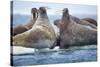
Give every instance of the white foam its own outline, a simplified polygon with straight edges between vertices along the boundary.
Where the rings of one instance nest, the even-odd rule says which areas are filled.
[[[12,46],[13,50],[12,49],[12,54],[20,54],[33,53],[37,50],[33,48],[29,48],[18,46]],[[73,49],[77,50],[75,49],[81,49],[79,50],[84,49],[88,49],[97,48],[97,45],[88,45],[84,46],[79,46],[81,47],[75,46],[71,47],[68,49],[75,50]],[[42,50],[44,52],[57,51],[62,50],[58,48],[60,47],[58,46],[57,45],[54,49],[44,48],[46,49],[42,49],[38,50],[41,52]]]
[[[13,50],[12,49],[12,54],[21,54],[30,53],[34,53],[35,51],[35,49],[33,48],[29,48],[18,46],[12,46]]]
[[[21,54],[30,53],[34,53],[36,49],[32,48],[28,48],[20,46],[12,46],[13,50],[12,49],[12,54]],[[47,48],[40,51],[50,51],[53,50],[51,51],[55,50],[59,50],[59,46],[57,46],[53,49],[49,49]]]
[[[57,46],[52,50],[59,50],[59,46]]]

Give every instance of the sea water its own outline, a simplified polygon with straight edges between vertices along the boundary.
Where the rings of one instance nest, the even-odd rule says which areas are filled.
[[[97,49],[96,45],[87,45],[89,46],[74,47],[72,47],[68,49],[60,49],[57,47],[53,49],[39,50],[35,52],[34,49],[35,48],[26,48],[22,47],[21,49],[22,49],[24,50],[20,53],[20,50],[19,51],[19,52],[17,51],[14,52],[16,53],[11,54],[12,58],[12,61],[11,61],[14,66],[18,66],[29,65],[37,65],[50,64],[54,64],[65,63],[69,63],[84,62],[90,62],[97,61]],[[14,48],[14,50],[18,50],[18,47],[16,48]],[[21,48],[19,46],[19,49]]]

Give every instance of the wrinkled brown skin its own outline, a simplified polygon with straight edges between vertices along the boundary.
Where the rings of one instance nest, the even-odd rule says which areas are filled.
[[[24,27],[26,26],[21,25],[19,25],[17,26],[11,29],[13,29],[12,33],[13,31],[12,35],[13,34],[14,37],[16,35],[22,33],[28,30],[28,29]]]
[[[70,15],[70,16],[74,22],[82,25],[88,26],[96,30],[97,28],[97,26],[85,20],[82,20],[74,16]],[[62,20],[61,19],[57,19],[54,21],[54,25],[56,25],[59,29],[60,27],[60,23],[58,23]],[[57,41],[56,45],[59,46],[60,46],[60,36],[57,36],[56,42]]]
[[[14,36],[18,34],[22,33],[30,29],[31,29],[37,18],[37,9],[36,8],[32,8],[31,11],[33,17],[31,18],[33,19],[29,20],[31,21],[23,25],[21,24],[13,28],[12,31],[13,32],[12,35]]]
[[[80,24],[84,25],[89,26],[94,29],[97,29],[97,26],[85,20],[80,20],[82,21],[78,24]]]
[[[89,21],[88,22],[93,24],[97,26],[97,21],[91,18],[85,18],[81,20]]]
[[[62,49],[66,49],[71,46],[81,46],[86,45],[97,44],[97,31],[95,29],[89,28],[84,25],[83,25],[76,23],[75,24],[75,20],[74,22],[71,17],[69,15],[68,8],[64,8],[63,13],[63,15],[60,22],[60,40],[61,38],[60,43],[60,48]]]
[[[54,43],[56,39],[56,36],[54,31],[48,19],[47,12],[46,14],[46,9],[44,7],[40,7],[38,11],[38,17],[33,27],[27,31],[26,31],[23,33],[17,35],[13,37],[13,46],[20,46],[32,48],[42,49],[43,48],[54,48],[55,44]]]

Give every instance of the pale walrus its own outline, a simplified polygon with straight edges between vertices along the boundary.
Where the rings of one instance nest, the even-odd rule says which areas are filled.
[[[78,46],[87,45],[96,44],[97,42],[97,31],[91,28],[89,28],[84,25],[79,24],[74,22],[70,16],[69,13],[68,8],[64,8],[63,11],[63,15],[61,19],[60,26],[60,40],[61,38],[60,42],[60,46],[61,50],[63,48],[68,48],[70,46]]]
[[[31,22],[27,22],[29,23],[23,25],[21,24],[13,28],[12,33],[13,37],[14,36],[18,34],[22,33],[30,29],[31,29],[37,18],[37,9],[36,8],[32,8],[31,11],[32,17],[30,21]]]
[[[45,48],[52,48],[56,45],[54,43],[56,39],[56,36],[52,26],[51,25],[48,18],[46,10],[44,7],[40,7],[38,11],[38,17],[33,27],[29,30],[23,33],[17,35],[13,37],[13,46],[20,46],[34,48],[40,49]]]

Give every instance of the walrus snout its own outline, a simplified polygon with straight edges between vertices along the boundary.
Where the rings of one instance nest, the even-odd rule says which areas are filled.
[[[37,8],[33,8],[32,7],[31,12],[33,16],[33,19],[36,19],[37,17],[38,12],[37,14],[38,11]]]
[[[46,13],[46,8],[44,7],[40,7],[39,9],[39,13],[44,14],[42,13]]]

